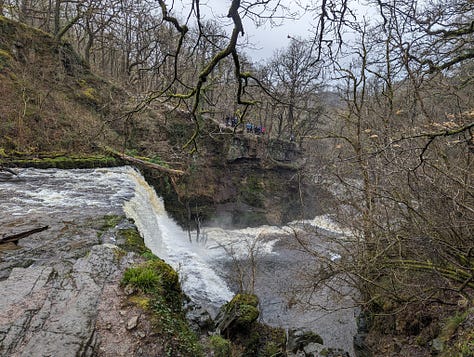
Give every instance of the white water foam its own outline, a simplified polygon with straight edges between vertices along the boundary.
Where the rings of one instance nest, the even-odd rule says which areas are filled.
[[[328,213],[324,215],[316,216],[314,219],[310,220],[295,221],[290,223],[290,226],[298,226],[299,224],[308,225],[319,228],[323,229],[329,232],[344,236],[351,236],[352,232],[348,229],[343,228],[334,221]]]
[[[261,226],[261,227],[238,229],[226,229],[215,227],[203,229],[202,235],[205,237],[205,245],[208,251],[208,255],[218,258],[224,258],[230,255],[235,259],[247,259],[251,251],[261,257],[266,255],[275,254],[274,249],[274,245],[278,242],[279,238],[275,238],[274,235],[279,235],[288,233],[282,228],[270,226]]]

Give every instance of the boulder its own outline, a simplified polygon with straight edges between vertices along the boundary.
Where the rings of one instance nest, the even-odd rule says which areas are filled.
[[[309,344],[314,344],[323,345],[323,339],[317,334],[312,331],[299,328],[301,329],[292,329],[288,331],[288,336],[287,349],[296,355],[300,351],[304,351],[305,355],[309,355],[314,351],[316,346],[312,346],[311,350],[308,350],[307,354],[306,354],[305,349],[308,349]]]
[[[237,294],[232,300],[221,308],[216,318],[216,327],[218,332],[222,334],[225,333],[238,333],[247,331],[252,324],[256,321],[260,313],[258,307],[259,300],[257,296],[252,294]]]

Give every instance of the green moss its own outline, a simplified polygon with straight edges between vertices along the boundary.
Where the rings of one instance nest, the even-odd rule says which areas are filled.
[[[1,49],[0,50],[0,70],[10,67],[13,61],[13,59],[10,53],[5,50]]]
[[[47,157],[18,157],[11,157],[5,160],[9,165],[19,167],[33,167],[42,169],[49,168],[69,169],[78,168],[91,168],[104,167],[117,166],[122,163],[113,157],[103,156],[69,156]]]
[[[121,282],[123,286],[124,285],[129,285],[145,293],[152,293],[150,292],[158,293],[162,288],[162,280],[161,276],[158,271],[157,271],[151,267],[144,265],[140,266],[128,268],[125,272]]]
[[[234,311],[237,317],[234,323],[234,328],[238,330],[244,330],[250,327],[252,323],[256,321],[259,315],[258,304],[258,296],[251,294],[237,294],[226,306],[226,311],[229,312]]]
[[[162,277],[162,281],[163,287],[167,294],[171,294],[176,293],[180,294],[182,293],[179,281],[179,277],[177,272],[167,263],[160,259],[155,259],[147,262],[146,264],[153,269],[159,272]]]
[[[103,219],[103,223],[100,229],[100,233],[101,231],[102,233],[117,226],[120,222],[120,221],[124,219],[124,217],[123,216],[115,215],[106,215],[101,219]]]
[[[155,255],[148,249],[146,251],[142,253],[142,257],[147,260],[155,260],[160,259]]]
[[[183,314],[179,312],[174,311],[163,297],[158,297],[151,303],[151,309],[154,314],[154,326],[158,333],[159,333],[164,337],[166,354],[170,356],[176,356],[180,355],[184,356],[197,357],[204,356],[202,347],[196,335],[190,328]]]
[[[250,294],[240,293],[236,295],[233,298],[230,303],[231,305],[238,304],[248,305],[256,307],[258,306],[259,301],[258,297],[254,294]]]
[[[210,340],[211,347],[213,352],[213,356],[218,357],[227,357],[231,355],[231,342],[228,340],[219,335],[212,335],[209,340]]]
[[[89,100],[93,102],[98,102],[97,92],[96,89],[95,89],[91,87],[87,87],[89,88],[84,88],[81,92],[84,97]]]
[[[150,302],[151,300],[149,296],[143,295],[135,295],[130,297],[130,302],[134,303],[136,305],[145,310],[149,308],[150,306]]]
[[[123,249],[140,254],[143,254],[150,251],[145,245],[143,239],[137,229],[133,228],[129,228],[118,231],[118,235],[124,239],[124,243],[121,246]]]

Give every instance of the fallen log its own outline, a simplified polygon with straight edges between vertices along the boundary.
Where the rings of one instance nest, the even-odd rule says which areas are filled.
[[[19,240],[35,233],[38,233],[48,229],[50,227],[48,226],[44,226],[42,227],[36,228],[26,231],[12,235],[0,238],[0,244],[10,243],[11,242],[17,245]]]
[[[157,164],[153,163],[131,156],[116,151],[108,147],[101,148],[107,153],[119,158],[119,159],[146,167],[151,169],[156,170],[175,176],[180,176],[185,174],[185,172],[181,170],[173,169]]]

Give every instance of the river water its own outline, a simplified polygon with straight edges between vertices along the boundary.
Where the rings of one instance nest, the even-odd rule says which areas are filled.
[[[296,222],[285,227],[261,227],[233,230],[216,227],[203,227],[198,240],[194,231],[190,238],[167,214],[162,201],[135,168],[125,167],[78,170],[36,169],[19,169],[17,177],[3,178],[0,182],[0,223],[3,235],[8,231],[7,227],[21,226],[27,222],[39,222],[44,215],[61,220],[72,220],[76,217],[123,213],[134,220],[148,247],[158,256],[165,260],[179,272],[183,289],[193,301],[206,307],[213,315],[221,305],[230,300],[240,287],[255,291],[259,295],[263,322],[287,328],[307,327],[320,334],[328,347],[343,348],[353,355],[352,340],[356,330],[354,314],[350,301],[332,293],[330,289],[319,289],[310,293],[302,291],[301,285],[308,280],[308,273],[316,263],[314,257],[295,243],[295,236],[304,237],[331,259],[338,259],[338,254],[323,238],[343,236],[347,233],[332,222],[328,216],[320,216],[309,222]],[[306,298],[307,305],[296,304],[297,296]]]

